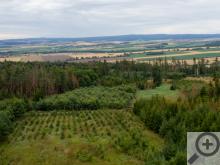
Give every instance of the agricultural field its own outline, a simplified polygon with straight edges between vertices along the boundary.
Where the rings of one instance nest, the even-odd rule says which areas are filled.
[[[115,165],[121,165],[125,164],[134,165],[139,165],[144,164],[143,159],[150,151],[155,149],[159,152],[162,148],[164,142],[159,136],[145,128],[140,120],[130,112],[125,110],[100,110],[96,111],[65,111],[43,112],[30,112],[25,115],[15,123],[15,127],[13,133],[8,137],[8,142],[0,146],[0,164],[22,165],[53,164],[77,164],[82,165],[86,164]]]
[[[154,60],[159,58],[163,59],[166,58],[168,60],[174,59],[179,60],[186,60],[195,58],[199,59],[202,58],[206,58],[219,57],[220,55],[220,51],[206,51],[202,52],[192,51],[187,51],[189,52],[185,52],[181,53],[181,52],[171,54],[167,53],[163,55],[159,55],[151,56],[146,57],[146,56],[139,59],[139,58],[136,59],[140,61],[143,60]]]
[[[186,60],[189,65],[192,65],[192,59],[195,58],[199,59],[204,58],[212,58],[219,57],[220,51],[219,43],[217,39],[209,40],[195,40],[193,39],[188,41],[182,40],[165,40],[157,41],[153,40],[145,41],[98,41],[93,41],[87,42],[71,40],[72,39],[56,42],[58,41],[52,39],[47,41],[34,41],[33,40],[34,44],[28,44],[24,42],[22,45],[19,41],[16,45],[16,42],[11,45],[0,45],[0,62],[8,61],[23,62],[35,62],[33,61],[44,62],[46,61],[51,62],[79,62],[104,61],[113,62],[126,60],[131,61],[143,62],[157,59],[166,57],[168,61],[173,59],[179,60]],[[209,60],[209,63],[213,63],[213,60]]]

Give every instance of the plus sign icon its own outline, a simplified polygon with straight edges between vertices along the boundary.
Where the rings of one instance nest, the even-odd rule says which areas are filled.
[[[220,150],[219,152],[220,146],[220,133],[218,132],[188,132],[187,135],[187,161],[189,165],[219,165],[220,159]]]

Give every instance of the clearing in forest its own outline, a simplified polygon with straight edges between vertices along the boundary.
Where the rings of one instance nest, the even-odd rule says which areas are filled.
[[[170,90],[170,86],[172,85],[169,84],[165,84],[161,85],[161,86],[154,89],[139,90],[136,95],[137,99],[149,99],[153,96],[159,95],[160,96],[165,96],[166,98],[174,100],[178,98],[179,92],[178,90]]]

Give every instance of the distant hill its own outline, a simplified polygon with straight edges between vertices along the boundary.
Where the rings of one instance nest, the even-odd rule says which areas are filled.
[[[212,39],[219,38],[220,40],[220,34],[176,34],[172,35],[164,34],[154,34],[152,35],[129,35],[109,36],[92,37],[80,38],[37,38],[21,39],[1,40],[0,41],[0,46],[9,46],[16,45],[35,44],[43,44],[56,43],[75,42],[79,41],[92,42],[99,42],[104,41],[108,42],[115,41],[134,41],[141,40],[139,41],[167,40],[182,40],[201,39]]]

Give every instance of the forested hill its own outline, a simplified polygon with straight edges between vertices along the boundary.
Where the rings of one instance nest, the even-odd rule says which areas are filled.
[[[1,40],[0,41],[0,46],[27,44],[44,44],[53,43],[72,42],[83,41],[90,42],[109,41],[134,41],[141,40],[145,41],[158,40],[182,40],[201,39],[213,39],[220,38],[220,34],[172,34],[174,35],[166,34],[153,34],[151,35],[128,35],[108,36],[91,37],[79,38],[37,38],[21,39]]]

